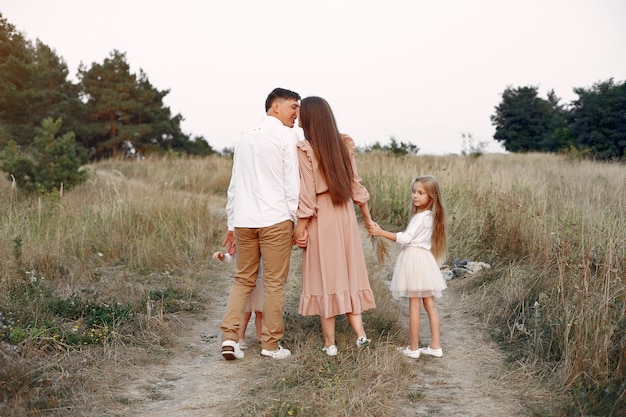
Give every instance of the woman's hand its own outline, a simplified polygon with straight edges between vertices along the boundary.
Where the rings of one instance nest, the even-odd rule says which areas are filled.
[[[298,218],[294,231],[294,235],[293,244],[297,246],[302,249],[307,247],[308,243],[308,232],[307,227],[309,220],[308,218]]]
[[[365,226],[369,233],[370,234],[372,234],[371,230],[374,228],[380,228],[378,224],[379,223],[377,223],[371,219],[367,219],[369,220],[365,220]]]
[[[375,236],[380,236],[382,231],[382,230],[379,225],[375,222],[372,222],[367,228],[370,235]]]
[[[306,248],[308,243],[308,231],[307,229],[299,230],[297,227],[294,233],[294,239],[293,244],[297,246],[302,249],[302,248]]]

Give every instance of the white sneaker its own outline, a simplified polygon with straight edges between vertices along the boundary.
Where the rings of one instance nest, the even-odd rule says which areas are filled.
[[[322,350],[329,356],[336,356],[338,353],[337,347],[334,345],[332,345],[328,347],[324,347]]]
[[[244,358],[244,352],[240,348],[239,343],[232,340],[226,340],[222,342],[221,349],[222,356],[227,360],[242,359]]]
[[[291,351],[288,349],[283,348],[279,344],[277,349],[272,351],[264,349],[261,350],[261,356],[264,357],[269,357],[275,359],[283,359],[291,356]]]
[[[413,350],[410,349],[410,345],[405,348],[398,348],[396,349],[400,352],[405,356],[406,356],[410,358],[417,359],[420,357],[420,353],[421,349]]]
[[[364,336],[360,336],[356,341],[356,346],[359,348],[367,346],[371,341],[371,339],[368,339]]]
[[[437,349],[433,349],[429,346],[426,348],[420,348],[419,351],[423,354],[432,356],[437,357],[439,358],[443,356],[443,352],[441,348]]]

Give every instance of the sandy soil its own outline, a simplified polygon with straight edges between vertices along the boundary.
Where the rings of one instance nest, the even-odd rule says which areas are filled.
[[[442,298],[437,300],[442,323],[442,346],[444,350],[444,358],[423,357],[415,361],[423,378],[418,378],[410,391],[419,393],[419,398],[412,402],[407,399],[405,404],[400,404],[406,416],[530,416],[535,403],[546,416],[549,396],[539,384],[530,380],[520,371],[513,371],[505,362],[505,355],[488,336],[485,327],[468,311],[463,289],[464,281],[473,277],[452,279]],[[166,363],[132,370],[133,378],[130,385],[122,395],[127,399],[126,406],[121,405],[115,412],[119,415],[161,417],[206,417],[231,415],[233,406],[246,389],[246,384],[224,384],[227,379],[245,381],[247,370],[257,366],[260,360],[258,347],[249,349],[245,360],[225,362],[221,356],[219,326],[230,284],[226,279],[223,285],[214,291],[223,293],[222,297],[216,296],[214,300],[220,300],[203,319],[187,324],[179,336]],[[428,334],[428,323],[423,312],[422,334]],[[255,334],[251,324],[248,335]]]
[[[525,416],[532,415],[530,407],[537,404],[541,410],[548,399],[544,388],[532,381],[520,371],[513,371],[512,366],[505,364],[505,356],[494,341],[490,339],[485,328],[465,309],[461,282],[452,280],[438,305],[442,324],[441,335],[444,358],[421,357],[418,361],[423,378],[415,383],[414,389],[424,396],[412,404],[404,406],[407,416]],[[428,329],[428,323],[423,312],[422,319],[422,329]]]

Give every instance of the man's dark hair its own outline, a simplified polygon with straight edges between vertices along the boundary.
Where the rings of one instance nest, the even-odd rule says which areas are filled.
[[[282,99],[286,100],[288,99],[292,99],[300,101],[301,99],[299,94],[290,90],[285,89],[281,88],[275,88],[268,96],[265,103],[265,111],[267,112],[270,108],[276,99]]]

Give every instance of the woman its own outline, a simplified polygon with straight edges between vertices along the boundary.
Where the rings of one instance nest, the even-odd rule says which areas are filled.
[[[337,315],[345,313],[357,337],[356,345],[361,348],[370,342],[365,333],[361,313],[376,306],[369,282],[354,206],[354,202],[360,207],[366,227],[374,226],[368,207],[369,194],[358,175],[355,162],[355,145],[350,137],[339,133],[331,107],[322,97],[309,97],[302,100],[300,109],[299,124],[304,132],[305,140],[298,143],[299,170],[301,180],[297,223],[294,238],[299,247],[303,248],[303,280],[299,311],[301,315],[319,315],[324,339],[324,350],[330,357],[338,354],[335,342],[335,323]]]

